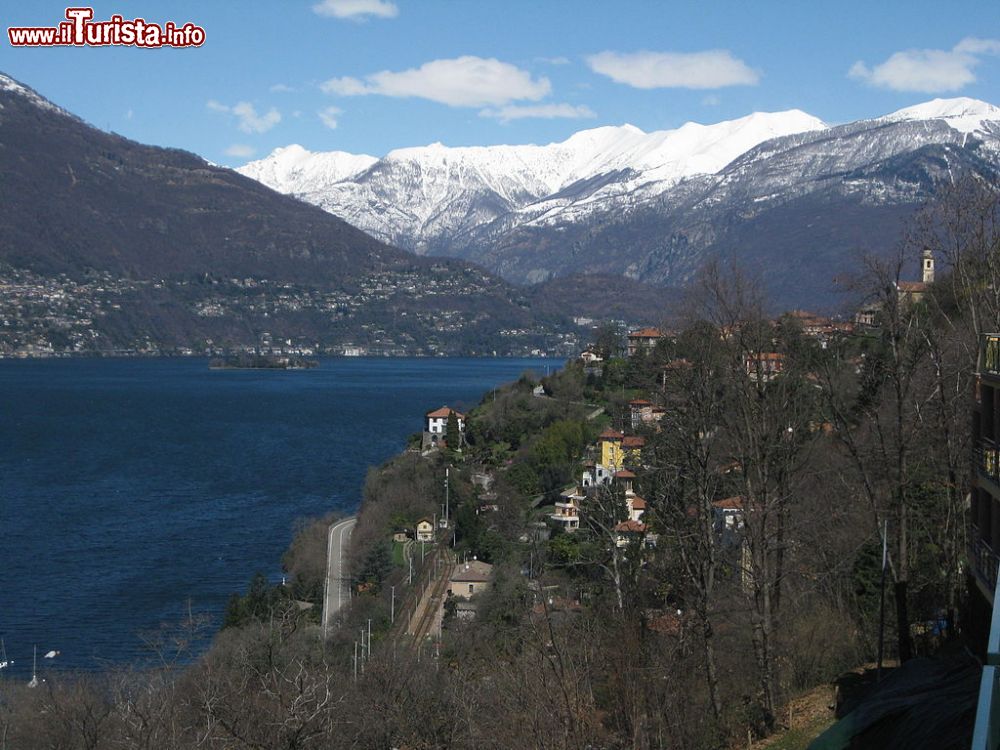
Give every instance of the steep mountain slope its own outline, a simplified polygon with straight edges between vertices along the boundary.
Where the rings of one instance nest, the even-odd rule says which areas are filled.
[[[799,111],[755,115],[712,126],[689,124],[673,131],[646,134],[630,126],[582,131],[559,145],[454,149],[439,146],[395,152],[354,176],[285,189],[407,249],[473,260],[517,283],[532,283],[574,273],[619,274],[657,284],[681,286],[707,257],[736,258],[767,276],[779,305],[833,305],[830,279],[845,272],[861,251],[883,252],[897,241],[902,224],[940,185],[973,171],[995,180],[1000,163],[1000,108],[976,100],[961,98],[926,102],[883,117],[830,127]],[[246,166],[240,171],[264,179],[273,157]]]
[[[341,284],[382,265],[403,268],[413,267],[414,258],[376,241],[345,222],[302,203],[277,194],[262,185],[182,151],[147,146],[97,130],[43,100],[39,95],[5,77],[0,80],[0,216],[0,262],[43,273],[76,273],[92,269],[145,278],[161,275],[193,275],[224,272],[239,276],[257,275],[292,280],[320,279],[331,284]]]
[[[831,299],[831,279],[846,272],[862,251],[881,252],[897,243],[902,225],[920,203],[933,195],[937,185],[972,171],[995,180],[1000,159],[998,122],[987,120],[973,132],[952,127],[948,119],[920,120],[892,117],[774,139],[752,149],[715,174],[691,178],[651,200],[613,201],[581,216],[534,214],[530,206],[462,239],[464,245],[456,253],[478,261],[512,279],[533,281],[551,274],[586,272],[620,273],[653,283],[682,285],[705,259],[716,257],[737,259],[768,277],[773,291],[786,305],[811,305]],[[981,109],[992,118],[996,109]]]
[[[466,262],[425,259],[386,245],[332,215],[183,151],[146,146],[93,128],[12,79],[0,75],[0,341],[0,354],[125,349],[203,348],[207,345],[255,345],[264,332],[297,346],[332,348],[353,342],[383,352],[523,351],[556,340],[568,315],[536,316],[524,294]],[[532,331],[518,340],[498,340],[501,328]],[[366,165],[364,157],[342,159],[343,175]]]

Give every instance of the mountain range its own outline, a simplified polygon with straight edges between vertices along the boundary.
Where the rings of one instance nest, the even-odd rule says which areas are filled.
[[[389,354],[573,353],[588,333],[575,326],[573,317],[659,324],[685,284],[706,259],[720,258],[763,273],[775,309],[831,309],[839,302],[831,280],[848,270],[858,250],[884,251],[897,243],[903,223],[941,185],[973,172],[996,182],[1000,160],[1000,109],[969,99],[936,100],[875,119],[831,126],[797,110],[649,133],[631,126],[592,128],[550,146],[428,147],[395,150],[383,158],[342,153],[314,154],[294,145],[234,172],[181,150],[148,146],[93,127],[12,78],[0,77],[0,356],[119,351],[204,351],[255,345],[265,337],[287,348],[336,352],[349,348]]]
[[[16,80],[0,76],[0,356],[115,351],[196,351],[257,345],[263,337],[293,348],[336,352],[350,346],[374,353],[442,354],[568,352],[577,346],[569,311],[534,308],[531,295],[465,261],[419,257],[386,244],[330,214],[188,152],[145,145],[96,129]]]
[[[846,272],[861,252],[884,252],[898,242],[901,229],[916,207],[932,196],[939,185],[972,171],[995,181],[1000,165],[1000,108],[975,99],[936,99],[876,118],[832,126],[799,110],[756,114],[712,125],[689,123],[677,129],[646,133],[631,125],[583,130],[562,142],[541,146],[446,147],[440,144],[394,150],[382,158],[338,152],[314,153],[293,144],[237,170],[273,188],[323,208],[378,238],[421,255],[451,256],[473,261],[517,284],[529,284],[575,274],[612,274],[667,287],[682,287],[708,258],[735,261],[764,277],[778,306],[830,307],[837,303],[833,280]]]

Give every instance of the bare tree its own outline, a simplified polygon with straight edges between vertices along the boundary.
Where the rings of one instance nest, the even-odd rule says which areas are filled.
[[[784,331],[776,330],[765,314],[764,297],[758,284],[737,270],[726,272],[717,265],[709,265],[701,276],[692,309],[713,326],[724,343],[713,378],[722,392],[716,436],[722,453],[738,468],[738,488],[742,498],[745,552],[742,575],[752,630],[764,722],[771,726],[777,706],[776,642],[783,588],[787,574],[788,523],[790,509],[804,475],[809,471],[809,450],[815,438],[816,407],[813,391],[806,378],[809,367],[808,348],[782,338]]]
[[[649,454],[652,465],[643,480],[652,506],[648,512],[668,548],[678,556],[683,574],[677,586],[683,599],[695,614],[700,625],[707,688],[713,717],[718,722],[722,713],[715,645],[713,614],[720,561],[720,540],[716,530],[716,513],[713,503],[725,495],[725,460],[715,435],[722,420],[723,389],[716,376],[724,344],[715,327],[699,327],[695,325],[685,333],[687,359],[667,370],[666,392],[669,405],[659,433],[652,438]]]

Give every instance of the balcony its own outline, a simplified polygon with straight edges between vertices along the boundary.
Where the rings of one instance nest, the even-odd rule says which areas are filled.
[[[981,374],[1000,378],[1000,334],[985,334],[981,336],[980,341],[979,372]]]
[[[1000,448],[994,443],[987,439],[982,439],[976,447],[974,458],[977,472],[980,476],[989,480],[1000,489]]]
[[[974,574],[986,592],[992,592],[996,590],[998,566],[1000,566],[1000,558],[988,543],[982,539],[979,528],[974,523],[970,529],[970,561]]]
[[[555,512],[551,514],[552,518],[559,521],[565,521],[572,520],[578,522],[580,518],[578,509],[571,505],[567,505],[556,503],[555,508]]]

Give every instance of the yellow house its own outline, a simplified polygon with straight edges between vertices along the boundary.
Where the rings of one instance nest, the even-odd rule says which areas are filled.
[[[624,464],[624,456],[622,444],[624,436],[623,434],[609,427],[602,432],[599,437],[601,449],[601,465],[612,471],[617,471],[622,469]]]

